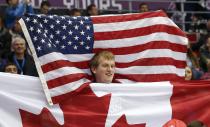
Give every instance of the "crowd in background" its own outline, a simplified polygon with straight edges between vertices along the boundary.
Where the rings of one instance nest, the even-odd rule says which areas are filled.
[[[38,14],[44,14],[46,15],[51,14],[55,14],[50,10],[51,6],[49,1],[42,1],[39,9],[34,10],[31,4],[31,0],[25,0],[21,2],[18,0],[6,0],[7,4],[6,11],[5,9],[5,14],[0,16],[0,70],[4,72],[8,72],[26,75],[34,76],[38,76],[33,59],[30,54],[30,50],[29,50],[23,34],[22,30],[18,21],[20,17],[27,13]],[[190,23],[186,32],[194,33],[195,32],[199,34],[199,39],[194,43],[189,43],[188,47],[187,58],[186,75],[185,79],[188,80],[206,80],[210,79],[210,22],[208,19],[204,19],[198,15],[191,15],[191,25]],[[87,7],[87,10],[80,10],[76,8],[69,10],[67,14],[70,16],[82,16],[80,15],[90,16],[99,15],[100,13],[96,5],[92,4]],[[139,13],[150,11],[149,6],[145,3],[141,3],[139,6]],[[173,21],[174,19],[175,15],[167,14]]]
[[[0,16],[0,71],[5,72],[27,75],[32,76],[38,76],[38,74],[33,59],[29,50],[24,36],[20,25],[18,21],[21,17],[22,16],[27,13],[32,14],[46,14],[44,15],[52,14],[54,14],[50,12],[50,5],[49,1],[42,1],[40,7],[41,8],[36,11],[35,12],[33,8],[30,0],[27,0],[19,2],[19,0],[6,0],[7,4],[8,4],[6,10],[5,9],[5,14]],[[91,4],[91,5],[87,7],[87,11],[84,15],[90,16],[93,15],[98,15],[98,11],[97,7],[93,4]],[[75,8],[70,10],[69,9],[68,15],[71,16],[81,16],[82,14],[81,10]]]
[[[5,72],[34,76],[38,76],[34,61],[29,50],[24,36],[22,30],[18,21],[20,17],[27,13],[38,14],[53,14],[50,10],[50,4],[47,0],[42,2],[39,9],[36,12],[31,5],[31,0],[26,0],[20,3],[19,0],[6,0],[7,4],[7,7],[5,11],[5,14],[0,16],[0,71]],[[192,15],[191,18],[192,22],[189,26],[188,30],[185,32],[194,32],[199,33],[200,37],[196,43],[188,43],[187,59],[186,74],[185,80],[209,80],[210,78],[210,21],[203,23],[202,22],[203,19],[197,15]],[[74,8],[68,11],[68,15],[73,16],[79,16],[83,15],[90,16],[99,15],[99,11],[95,4],[89,5],[85,11]],[[145,3],[139,4],[139,13],[150,11],[149,6]],[[201,124],[198,122],[191,125],[188,127],[193,127],[194,124]],[[173,15],[169,16],[173,19]]]

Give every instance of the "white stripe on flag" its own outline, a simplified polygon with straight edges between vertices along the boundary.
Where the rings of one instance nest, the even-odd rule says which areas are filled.
[[[172,51],[169,49],[149,49],[138,53],[123,55],[115,55],[115,58],[116,62],[123,63],[132,62],[139,59],[148,58],[152,58],[167,57],[174,58],[172,59],[184,61],[186,60],[186,55],[185,53]],[[72,62],[76,62],[87,61],[91,59],[93,55],[91,54],[86,54],[82,55],[78,54],[72,55],[64,55],[60,53],[55,53],[55,52],[39,57],[40,61],[41,61],[41,65],[45,65],[45,64],[59,60],[68,60]]]
[[[138,28],[146,27],[159,24],[160,25],[165,25],[177,27],[173,22],[170,21],[168,17],[151,17],[153,18],[148,18],[137,20],[128,21],[124,22],[109,23],[97,24],[93,24],[94,26],[94,32],[104,32],[115,31],[126,30]]]
[[[177,52],[172,51],[168,49],[147,49],[149,50],[145,50],[145,51],[133,54],[121,55],[117,55],[115,56],[116,62],[125,63],[129,62],[133,62],[133,61],[145,58],[152,58],[167,57],[174,58],[172,59],[184,61],[186,60],[186,55],[185,53]]]
[[[91,59],[93,55],[94,54],[82,54],[84,55],[78,54],[64,55],[64,54],[57,52],[53,52],[48,54],[47,54],[40,57],[39,57],[41,65],[45,65],[45,64],[59,60],[69,60],[71,62],[76,62],[87,61]]]
[[[130,75],[135,74],[170,74],[168,73],[173,74],[177,74],[177,75],[182,77],[183,76],[184,76],[185,69],[181,69],[174,67],[176,66],[169,65],[165,65],[163,66],[135,66],[124,68],[116,68],[116,74],[132,74]]]
[[[71,82],[67,84],[53,88],[52,87],[49,91],[51,96],[53,97],[61,95],[67,93],[71,92],[75,90],[85,83],[90,82],[88,79],[84,78],[83,78],[79,80],[74,82]]]
[[[135,74],[176,74],[181,77],[184,76],[185,69],[181,69],[174,67],[176,66],[170,65],[166,65],[162,66],[135,66],[124,68],[116,68],[116,74]],[[56,69],[52,71],[48,72],[44,74],[46,76],[46,80],[48,81],[54,79],[62,77],[66,75],[75,74],[86,74],[91,75],[90,69],[78,69],[71,67],[61,67],[63,68]]]
[[[108,40],[95,41],[94,46],[94,48],[115,48],[126,47],[133,46],[137,45],[146,44],[153,41],[167,41],[171,43],[185,45],[188,43],[188,39],[185,37],[164,33],[159,32],[157,33],[153,33],[148,35],[135,37],[129,38],[118,39]]]
[[[47,81],[57,78],[62,77],[66,75],[75,74],[87,74],[91,75],[91,73],[89,69],[79,69],[75,67],[61,67],[63,68],[56,69],[52,71],[50,71],[44,74],[46,78]]]

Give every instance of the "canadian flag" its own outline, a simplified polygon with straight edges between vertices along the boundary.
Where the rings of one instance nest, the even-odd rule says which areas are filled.
[[[38,78],[12,74],[0,73],[0,114],[0,126],[3,127],[161,127],[168,121],[173,118],[179,119],[187,123],[192,120],[200,120],[210,127],[210,81],[188,82],[161,82],[147,83],[125,84],[87,84],[87,86],[81,90],[73,93],[59,104],[52,106],[48,105],[40,82]]]

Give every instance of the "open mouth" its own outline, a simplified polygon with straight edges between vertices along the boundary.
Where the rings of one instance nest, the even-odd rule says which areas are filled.
[[[105,74],[108,76],[112,76],[114,74],[110,73]]]

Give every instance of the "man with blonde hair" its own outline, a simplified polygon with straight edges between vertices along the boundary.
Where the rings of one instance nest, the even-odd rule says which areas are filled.
[[[111,83],[113,80],[114,75],[115,71],[115,58],[113,54],[114,53],[112,53],[108,51],[102,51],[97,53],[93,56],[93,57],[90,62],[90,68],[95,80],[94,82],[101,83]]]

